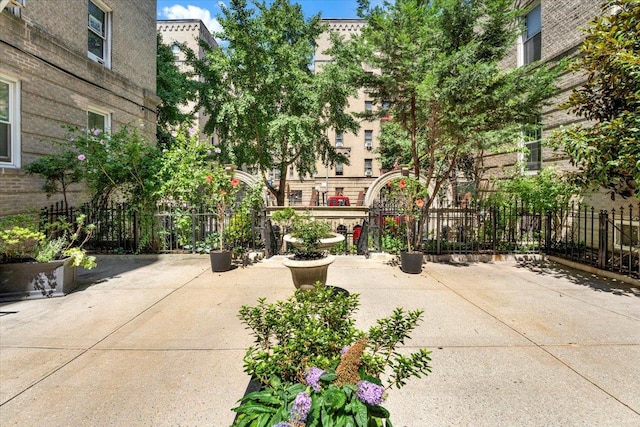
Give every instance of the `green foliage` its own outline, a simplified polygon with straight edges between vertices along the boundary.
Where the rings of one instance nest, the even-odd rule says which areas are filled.
[[[186,59],[200,80],[198,102],[210,118],[204,129],[207,134],[218,134],[228,150],[229,160],[238,165],[244,164],[265,174],[275,169],[281,172],[279,183],[267,183],[269,189],[276,197],[279,206],[283,206],[289,166],[293,166],[302,177],[314,173],[317,159],[329,164],[339,162],[348,164],[348,159],[337,152],[328,139],[326,130],[331,127],[347,131],[356,131],[358,126],[354,118],[344,112],[342,106],[346,105],[347,97],[356,92],[345,84],[346,76],[332,64],[319,71],[310,69],[315,49],[315,41],[325,29],[317,15],[305,20],[300,6],[287,0],[263,1],[232,1],[217,18],[223,30],[213,36],[222,39],[221,47],[211,48],[205,45],[200,46],[206,51],[206,58],[200,61],[192,51]]]
[[[162,163],[156,174],[156,179],[160,184],[155,194],[158,199],[173,206],[176,217],[176,224],[182,235],[184,241],[188,241],[187,231],[191,229],[191,209],[198,209],[215,214],[216,226],[214,231],[224,238],[224,228],[227,209],[235,202],[237,194],[240,188],[240,181],[233,177],[233,173],[218,162],[218,150],[210,145],[202,143],[198,140],[198,131],[194,128],[187,129],[183,126],[180,130],[175,132],[175,139],[173,145],[168,149],[164,149]],[[223,239],[218,239],[218,249],[222,250],[225,246]]]
[[[429,208],[436,196],[452,177],[469,165],[476,168],[476,176],[481,170],[481,163],[469,162],[468,157],[481,157],[485,152],[513,150],[520,143],[523,124],[534,123],[540,108],[553,93],[558,70],[539,64],[507,70],[499,64],[516,40],[518,22],[522,11],[513,8],[512,0],[455,1],[447,0],[426,1],[412,0],[385,1],[381,4],[360,0],[359,14],[367,22],[360,35],[351,37],[350,41],[335,45],[332,53],[349,67],[343,72],[351,77],[356,86],[368,88],[369,97],[380,106],[389,105],[388,109],[373,109],[378,117],[389,116],[392,120],[384,124],[380,152],[385,169],[409,161],[415,175],[427,177],[426,187],[433,189],[425,200],[425,209]],[[368,64],[367,69],[377,69],[379,73],[366,73],[361,64]]]
[[[602,15],[593,19],[585,30],[586,36],[576,60],[571,66],[571,70],[586,74],[586,83],[572,93],[564,107],[579,116],[595,122],[594,126],[575,126],[558,131],[551,140],[550,145],[567,153],[578,170],[573,176],[576,182],[584,188],[595,189],[605,187],[614,199],[615,195],[640,197],[640,108],[640,2],[636,0],[615,0],[604,3]],[[617,8],[616,13],[608,13],[611,7]]]
[[[242,306],[239,317],[253,332],[256,344],[248,349],[245,359],[245,371],[262,382],[264,387],[261,391],[247,394],[233,410],[239,414],[235,426],[274,425],[287,422],[291,425],[322,426],[391,426],[389,411],[381,406],[389,389],[403,387],[409,378],[422,376],[431,372],[429,350],[423,349],[404,355],[397,353],[397,347],[404,344],[421,320],[423,312],[419,310],[409,311],[397,308],[390,317],[378,320],[367,333],[355,329],[352,317],[358,306],[358,295],[344,295],[325,288],[319,288],[312,292],[298,292],[286,301],[279,301],[274,304],[266,304],[263,297],[255,307]]]
[[[303,215],[294,215],[292,218],[290,233],[296,240],[295,247],[306,256],[313,256],[310,254],[319,254],[321,250],[319,247],[321,239],[333,236],[330,224],[325,221],[315,219],[308,214]]]
[[[16,215],[4,218],[0,222],[0,262],[24,261],[32,259],[38,262],[47,262],[64,257],[72,257],[72,265],[90,269],[96,266],[95,257],[87,255],[82,247],[90,238],[95,228],[94,224],[85,224],[85,215],[78,215],[75,227],[64,219],[60,219],[46,228],[46,234],[38,230],[38,218],[34,215]]]
[[[84,182],[91,195],[92,200],[102,205],[106,204],[110,197],[115,194],[128,200],[133,204],[152,204],[153,188],[156,182],[154,176],[160,152],[150,145],[134,126],[123,126],[117,133],[102,132],[98,129],[81,129],[74,127],[65,127],[69,133],[65,141],[53,141],[54,144],[61,147],[61,151],[55,154],[40,157],[37,161],[25,167],[28,172],[40,174],[45,180],[45,189],[49,195],[62,190],[66,201],[66,192],[70,183]]]
[[[355,328],[355,322],[352,317],[359,305],[358,296],[335,292],[329,287],[320,287],[314,291],[308,292],[296,291],[295,295],[284,301],[268,304],[264,298],[259,299],[256,306],[242,306],[238,316],[252,331],[256,344],[248,349],[244,359],[245,372],[266,384],[273,378],[277,377],[285,381],[293,382],[300,378],[308,367],[316,366],[322,369],[328,369],[339,361],[341,349],[359,339],[359,333]]]
[[[547,213],[566,207],[574,196],[579,195],[579,189],[573,184],[567,180],[567,176],[551,168],[543,168],[538,174],[532,175],[516,174],[506,179],[499,181],[497,191],[489,197],[492,203],[505,206],[517,202],[533,213]]]
[[[172,47],[163,43],[161,34],[157,34],[157,70],[156,93],[161,101],[157,108],[157,143],[159,148],[169,148],[173,141],[172,131],[184,123],[192,122],[194,118],[194,113],[182,111],[190,101],[195,101],[195,90],[193,81],[189,79],[186,73],[181,72],[175,62]]]
[[[420,223],[425,209],[426,201],[429,197],[426,187],[417,179],[413,177],[404,177],[393,180],[387,183],[387,199],[391,202],[396,204],[399,212],[402,216],[403,228],[406,234],[407,248],[409,252],[418,247],[420,234],[416,225]]]

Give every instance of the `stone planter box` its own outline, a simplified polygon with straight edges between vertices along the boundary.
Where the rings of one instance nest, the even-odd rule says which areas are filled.
[[[0,302],[13,301],[28,299],[46,298],[62,296],[69,293],[77,287],[77,267],[72,266],[72,258],[44,263],[31,262],[0,264]]]

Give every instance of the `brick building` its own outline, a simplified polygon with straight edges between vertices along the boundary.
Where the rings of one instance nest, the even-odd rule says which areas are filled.
[[[50,202],[41,188],[42,182],[38,177],[26,175],[22,167],[55,149],[48,141],[65,137],[64,125],[110,129],[134,122],[151,141],[155,140],[156,108],[159,101],[156,95],[156,0],[125,1],[121,0],[1,0],[0,7],[0,132],[0,216],[42,207]],[[78,189],[70,196],[74,204],[83,200],[83,194]]]
[[[338,150],[349,158],[350,165],[337,164],[333,167],[328,167],[320,162],[316,165],[317,173],[311,177],[305,177],[301,180],[292,167],[289,172],[288,183],[288,204],[305,206],[317,203],[321,205],[325,203],[328,196],[337,195],[343,195],[349,197],[352,205],[356,205],[362,198],[369,185],[381,174],[380,165],[374,150],[378,145],[378,137],[380,133],[380,121],[361,121],[361,128],[357,134],[345,133],[339,134],[333,129],[329,130],[328,137]],[[364,24],[364,20],[356,19],[326,19],[322,21],[328,26],[330,32],[337,32],[348,39],[350,35],[358,33]],[[314,60],[314,69],[321,69],[323,64],[332,59],[324,53],[330,46],[329,33],[324,33],[318,38]],[[346,108],[351,112],[362,112],[370,108],[380,108],[367,99],[366,91],[360,90],[357,97],[351,97]]]
[[[204,50],[198,42],[203,41],[213,48],[218,47],[217,43],[203,22],[198,19],[183,19],[181,20],[157,20],[157,30],[162,37],[163,44],[171,46],[173,51],[176,63],[182,71],[187,71],[184,65],[184,55],[180,50],[178,45],[183,44],[194,52],[198,58],[202,59],[206,55]],[[196,123],[201,131],[203,129],[209,117],[201,110],[196,114]],[[189,111],[193,110],[195,103],[192,102],[185,106],[185,110]],[[203,140],[216,137],[209,137],[201,132],[200,139]]]

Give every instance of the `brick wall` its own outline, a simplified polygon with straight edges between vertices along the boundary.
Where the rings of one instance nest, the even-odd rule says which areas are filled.
[[[113,129],[129,122],[139,126],[151,142],[155,140],[156,107],[159,100],[155,94],[156,60],[155,0],[141,0],[134,2],[119,0],[104,0],[105,4],[112,9],[113,23],[111,70],[87,58],[87,2],[78,0],[29,0],[19,19],[5,10],[0,16],[0,73],[20,79],[21,85],[21,145],[22,165],[26,165],[44,154],[52,153],[56,149],[49,141],[64,138],[65,132],[60,125],[86,126],[88,108],[96,108],[110,112]],[[22,169],[0,168],[0,215],[16,213],[33,208],[40,208],[52,201],[60,200],[63,196],[57,195],[48,200],[41,189],[42,181],[37,177],[27,176]],[[86,199],[80,187],[71,193],[73,203]]]

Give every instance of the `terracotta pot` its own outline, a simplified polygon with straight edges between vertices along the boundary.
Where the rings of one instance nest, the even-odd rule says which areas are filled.
[[[283,264],[290,269],[293,281],[296,289],[305,290],[305,291],[315,289],[315,283],[320,282],[322,286],[326,285],[327,277],[327,272],[329,265],[335,261],[335,256],[331,255],[315,260],[298,260],[291,258],[286,258],[283,260]]]
[[[410,252],[402,251],[401,254],[401,268],[403,272],[411,274],[417,274],[421,273],[424,256],[422,252]]]
[[[231,270],[232,260],[232,251],[210,251],[211,268],[213,272],[223,272]]]

